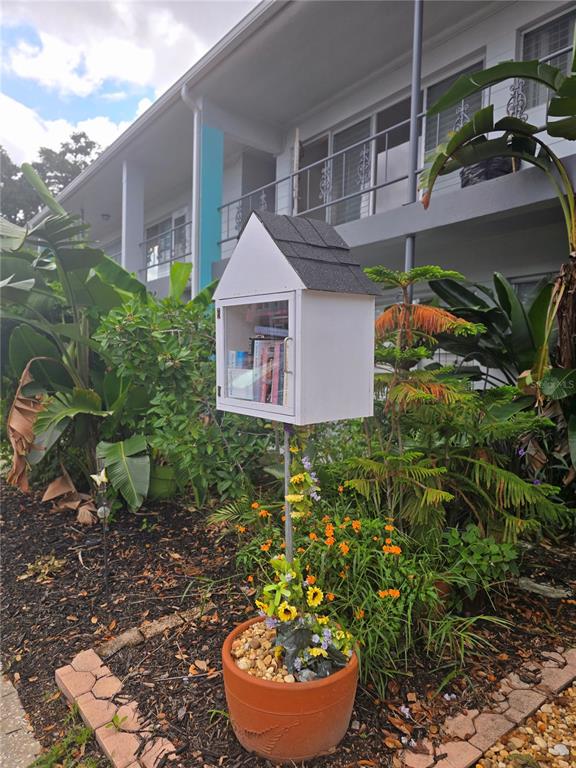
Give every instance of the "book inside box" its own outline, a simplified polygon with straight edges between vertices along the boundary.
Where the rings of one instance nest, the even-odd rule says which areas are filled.
[[[289,335],[288,322],[288,301],[269,302],[243,305],[229,306],[225,308],[226,376],[226,393],[228,397],[281,406],[288,405],[288,383],[286,375],[286,341]]]

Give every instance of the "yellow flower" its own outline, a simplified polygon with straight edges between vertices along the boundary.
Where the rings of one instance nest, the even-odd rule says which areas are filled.
[[[274,649],[274,657],[278,660],[282,654],[283,650],[284,650],[282,646],[281,645],[277,645]]]
[[[305,480],[305,475],[302,473],[298,473],[290,478],[290,482],[294,484],[300,484],[304,482]]]
[[[292,447],[294,446],[290,447],[290,452],[294,454],[298,453],[299,452],[297,447]]]
[[[326,657],[328,656],[327,651],[321,648],[314,647],[316,648],[310,648],[308,653],[312,656],[317,657],[323,656],[321,657]]]
[[[282,621],[289,621],[294,620],[297,616],[297,609],[293,606],[290,605],[285,601],[279,605],[277,612],[278,618]]]
[[[327,624],[329,621],[329,617],[325,616],[318,616],[317,618],[317,622],[322,625]]]
[[[289,494],[285,496],[285,500],[290,503],[298,503],[302,501],[303,501],[304,497],[302,494]]]
[[[313,607],[318,606],[322,602],[323,598],[323,594],[322,590],[317,587],[313,586],[307,589],[307,599],[308,605]]]
[[[105,468],[98,474],[91,474],[90,477],[99,489],[101,485],[108,484],[108,481]]]
[[[265,612],[269,611],[268,610],[268,607],[266,603],[261,600],[256,600],[255,603],[256,607],[261,610]]]

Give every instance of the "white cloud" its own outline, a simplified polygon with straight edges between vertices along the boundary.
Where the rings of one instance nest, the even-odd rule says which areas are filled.
[[[40,45],[31,45],[26,42],[20,42],[6,54],[6,69],[15,75],[35,82],[62,95],[88,96],[98,91],[106,81],[122,82],[143,87],[150,83],[154,69],[154,52],[128,40],[111,37],[101,38],[78,44],[71,44],[59,37],[45,32],[39,32]]]
[[[135,117],[140,117],[153,103],[151,99],[145,97],[141,99],[138,103]]]
[[[0,111],[4,117],[0,124],[0,141],[14,162],[19,164],[37,159],[37,150],[43,145],[57,150],[62,142],[66,141],[74,131],[84,131],[103,148],[111,143],[130,125],[129,121],[115,123],[107,117],[101,116],[72,123],[64,119],[52,120],[43,120],[34,110],[7,96],[0,93]]]
[[[3,4],[4,22],[7,26],[30,25],[36,29],[40,41],[34,45],[22,40],[4,50],[5,68],[17,76],[31,80],[60,95],[88,96],[99,92],[105,83],[154,88],[156,93],[162,92],[191,66],[235,23],[255,4],[254,0],[245,0],[217,2],[213,0],[193,0],[178,2],[155,0],[132,2],[60,0],[40,1],[5,0]]]

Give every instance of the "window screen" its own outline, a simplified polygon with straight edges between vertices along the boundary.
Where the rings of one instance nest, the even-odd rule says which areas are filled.
[[[463,112],[465,116],[465,123],[478,110],[482,107],[482,93],[472,95],[465,100],[435,115],[426,118],[425,139],[425,153],[431,152],[439,145],[446,141],[450,133],[459,127],[458,122]],[[433,85],[427,89],[427,105],[429,109],[440,97],[444,95],[453,84],[461,75],[478,71],[483,68],[482,62],[479,62]]]
[[[551,55],[564,49],[568,46],[572,46],[576,16],[576,11],[560,17],[524,34],[523,39],[523,60],[532,60],[546,58],[546,63],[559,68],[566,74],[569,72],[571,56],[570,51],[548,58]],[[542,84],[526,81],[525,88],[528,109],[547,102],[549,93],[548,88]]]

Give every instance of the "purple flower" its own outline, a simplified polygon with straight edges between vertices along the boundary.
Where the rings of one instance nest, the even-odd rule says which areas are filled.
[[[289,582],[290,581],[293,579],[293,576],[291,572],[289,572],[285,574],[285,581]]]
[[[533,480],[533,484],[536,485],[541,485],[542,483],[542,481],[541,480],[536,478],[536,479]]]
[[[527,452],[525,448],[520,447],[517,452],[518,456],[521,457],[525,456]]]
[[[302,666],[302,661],[299,657],[296,657],[295,661],[294,659],[294,668],[298,671],[300,671]]]
[[[404,705],[403,705],[399,707],[400,712],[402,713],[405,718],[407,718],[411,717],[411,712],[409,707]]]
[[[320,638],[318,634],[314,634],[313,636],[312,634],[312,642],[316,644],[320,642]]]
[[[313,491],[310,493],[310,497],[315,501],[319,501],[321,500],[321,496],[315,491]]]
[[[302,463],[306,471],[310,471],[312,467],[312,463],[308,456],[303,456],[302,459]]]
[[[321,644],[321,648],[324,650],[327,650],[328,648],[328,642],[327,640],[323,640]]]
[[[323,635],[325,639],[330,640],[332,639],[332,633],[330,629],[326,628],[323,631]]]
[[[264,622],[267,629],[271,629],[275,628],[278,624],[278,620],[273,617],[267,617]]]

